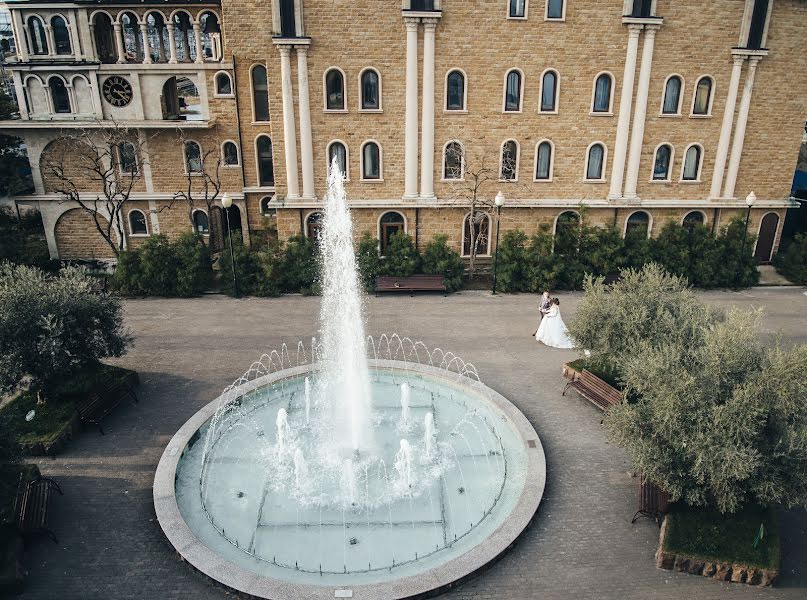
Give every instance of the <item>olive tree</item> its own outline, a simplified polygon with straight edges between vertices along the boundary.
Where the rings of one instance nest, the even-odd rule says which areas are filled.
[[[81,368],[106,357],[121,356],[126,350],[132,338],[124,331],[122,306],[117,298],[92,294],[90,280],[83,270],[76,268],[63,269],[57,276],[48,277],[39,269],[5,263],[0,266],[0,393],[11,392],[27,382],[37,392],[40,403],[45,401],[55,382]]]

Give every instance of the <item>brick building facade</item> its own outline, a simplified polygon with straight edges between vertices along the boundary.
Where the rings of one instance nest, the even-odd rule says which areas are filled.
[[[645,228],[654,236],[666,220],[696,219],[716,228],[746,209],[746,195],[756,193],[749,230],[758,236],[757,257],[768,261],[778,245],[807,110],[807,80],[792,75],[807,68],[807,3],[803,0],[716,0],[706,3],[659,0],[502,0],[472,3],[464,0],[342,1],[325,0],[139,1],[56,1],[6,0],[17,40],[16,53],[5,58],[13,76],[22,119],[0,123],[0,127],[26,141],[36,192],[18,199],[41,209],[52,256],[93,259],[110,255],[84,215],[64,199],[52,177],[54,164],[81,172],[60,138],[121,127],[137,139],[135,157],[112,156],[137,170],[137,181],[123,215],[127,244],[135,245],[156,231],[171,235],[208,227],[207,203],[199,200],[194,210],[172,198],[189,187],[202,199],[200,168],[217,171],[222,193],[230,193],[247,242],[251,231],[276,228],[280,238],[313,231],[321,207],[329,161],[335,157],[345,172],[358,235],[366,230],[383,241],[386,233],[402,226],[422,245],[437,233],[446,233],[453,248],[466,253],[468,170],[491,174],[479,193],[488,200],[502,190],[501,228],[535,232],[542,222],[553,228],[560,214],[584,207],[587,223]],[[93,197],[92,182],[83,182],[82,194]],[[495,250],[489,239],[479,249],[483,255]]]

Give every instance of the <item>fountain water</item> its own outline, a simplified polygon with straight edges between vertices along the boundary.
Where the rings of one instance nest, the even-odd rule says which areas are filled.
[[[424,418],[424,439],[425,455],[427,459],[431,458],[434,452],[434,439],[435,435],[434,422],[434,416],[432,412],[427,412]]]
[[[400,385],[401,420],[402,428],[407,428],[409,424],[410,412],[411,390],[410,385],[406,382]]]

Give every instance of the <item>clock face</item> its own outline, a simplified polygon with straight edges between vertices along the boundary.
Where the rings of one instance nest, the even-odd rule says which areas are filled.
[[[103,95],[107,102],[116,107],[123,107],[127,105],[131,102],[133,93],[131,84],[124,78],[120,76],[111,76],[104,81],[103,88]]]

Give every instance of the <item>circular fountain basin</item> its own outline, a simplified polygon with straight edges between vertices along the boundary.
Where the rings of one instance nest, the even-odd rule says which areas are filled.
[[[542,498],[546,475],[544,454],[538,435],[520,411],[504,397],[479,382],[427,365],[387,360],[370,360],[373,441],[378,460],[358,469],[359,475],[346,492],[345,479],[317,477],[318,486],[303,497],[289,489],[296,485],[267,474],[267,455],[277,450],[276,418],[281,407],[305,444],[305,413],[303,394],[306,376],[315,376],[316,365],[285,369],[241,385],[238,418],[208,440],[207,431],[221,401],[220,397],[195,414],[174,436],[160,460],[154,482],[154,502],[159,523],[176,550],[197,569],[228,587],[256,597],[276,599],[353,597],[387,599],[416,597],[445,589],[479,571],[506,550],[529,524]],[[404,438],[411,449],[415,480],[401,493],[405,474],[395,459]],[[407,383],[407,419],[403,423],[399,389]],[[325,497],[340,497],[340,502],[321,502]],[[204,486],[200,477],[205,464]]]

